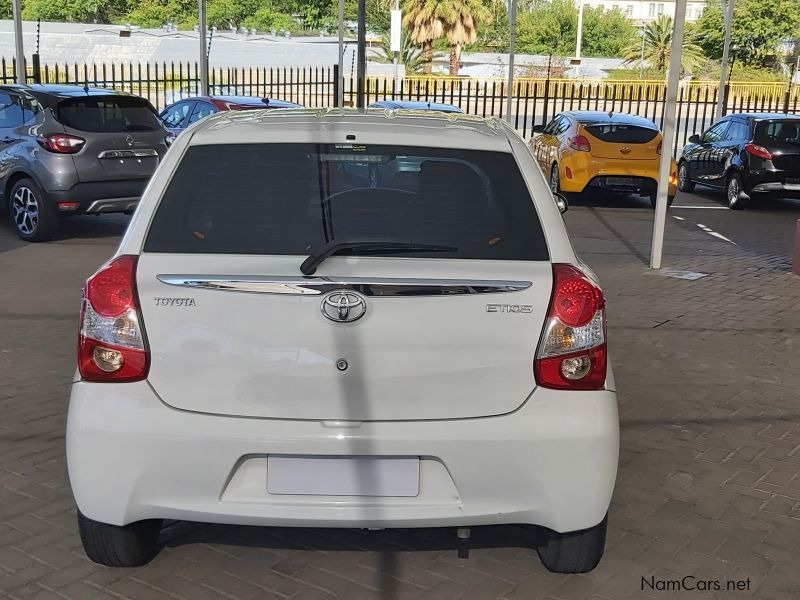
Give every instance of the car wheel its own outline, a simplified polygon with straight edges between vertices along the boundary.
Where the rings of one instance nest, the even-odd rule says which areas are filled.
[[[740,210],[746,208],[749,203],[749,197],[743,192],[742,188],[741,179],[738,173],[732,173],[729,177],[727,184],[727,199],[729,208],[735,210]]]
[[[16,182],[12,188],[9,195],[8,204],[11,222],[18,236],[25,241],[34,242],[46,241],[54,237],[58,224],[58,217],[55,207],[45,196],[41,189],[30,178],[23,178]]]
[[[678,169],[678,188],[680,191],[690,193],[695,189],[695,183],[690,180],[688,172],[688,168],[685,162],[681,162]]]
[[[548,530],[543,544],[538,547],[538,554],[543,564],[550,572],[565,573],[582,573],[590,571],[596,567],[603,555],[607,529],[607,514],[601,523],[591,528],[575,532],[559,533]]]
[[[111,525],[92,520],[85,516],[79,510],[78,515],[79,533],[86,554],[93,562],[107,566],[120,567],[134,567],[146,564],[158,553],[158,547],[157,543],[161,527],[161,520],[144,520],[124,526]]]
[[[553,164],[551,168],[550,177],[550,188],[553,194],[560,193],[560,184],[559,169],[557,164]]]
[[[657,204],[657,197],[656,193],[650,193],[649,197],[652,208],[655,209]],[[671,207],[674,201],[675,196],[669,196],[667,199],[667,207]]]

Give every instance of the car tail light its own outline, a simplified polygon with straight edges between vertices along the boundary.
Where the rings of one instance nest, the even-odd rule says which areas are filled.
[[[590,152],[591,148],[590,144],[588,140],[585,136],[581,135],[575,135],[568,138],[568,145],[572,148],[576,150],[581,151]]]
[[[65,154],[73,154],[79,152],[85,144],[86,140],[80,137],[68,134],[57,134],[45,136],[44,135],[37,137],[37,141],[42,147],[51,152]]]
[[[760,145],[749,143],[745,145],[745,149],[748,154],[764,159],[769,160],[773,159],[771,152],[766,148]]]
[[[607,355],[604,297],[601,290],[576,266],[565,264],[553,264],[553,291],[543,334],[534,364],[536,380],[539,386],[555,389],[586,390],[604,389],[606,377]]]
[[[146,346],[137,297],[135,282],[137,256],[123,255],[113,260],[87,280],[84,290],[81,317],[81,326],[78,348],[78,366],[81,377],[86,381],[121,382],[137,381],[146,378],[149,366],[149,353]]]

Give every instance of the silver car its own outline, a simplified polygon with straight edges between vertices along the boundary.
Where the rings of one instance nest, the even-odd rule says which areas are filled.
[[[167,150],[168,135],[151,104],[146,99],[113,90],[63,85],[0,85],[0,188],[9,211],[11,223],[21,239],[33,242],[46,241],[54,237],[61,215],[133,212],[151,175]]]

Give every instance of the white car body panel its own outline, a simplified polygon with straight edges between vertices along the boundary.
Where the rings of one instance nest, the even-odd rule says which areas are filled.
[[[116,254],[138,254],[137,287],[151,358],[148,380],[131,383],[73,383],[66,440],[70,478],[78,507],[88,518],[118,526],[151,517],[240,524],[339,527],[422,527],[520,523],[542,525],[564,533],[598,525],[608,509],[616,475],[619,439],[615,387],[610,363],[604,391],[568,391],[537,388],[532,367],[552,289],[552,263],[580,264],[549,188],[524,142],[507,124],[460,115],[382,111],[290,111],[225,113],[203,120],[178,137],[149,184]],[[197,144],[300,142],[347,143],[351,135],[361,144],[387,144],[512,152],[529,189],[546,239],[550,261],[491,261],[396,257],[330,257],[313,277],[347,282],[355,279],[507,281],[532,283],[522,291],[426,297],[367,297],[368,310],[362,320],[335,324],[320,314],[320,295],[278,295],[181,287],[164,282],[159,276],[266,278],[298,277],[303,256],[197,255],[142,252],[147,231],[162,194],[187,148]],[[417,496],[299,495],[268,493],[269,458],[282,457],[393,457],[419,459]],[[527,314],[487,312],[486,304],[528,305]],[[191,305],[159,304],[162,297],[193,299]],[[346,372],[336,372],[335,361],[344,355],[351,364]]]

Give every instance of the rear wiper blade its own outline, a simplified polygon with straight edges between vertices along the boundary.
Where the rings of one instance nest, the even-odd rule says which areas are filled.
[[[359,255],[400,253],[407,252],[456,252],[458,248],[449,246],[432,244],[423,244],[411,242],[370,240],[360,240],[340,241],[332,240],[310,254],[303,262],[299,268],[304,275],[312,275],[320,264],[329,257],[345,250],[356,250]]]

